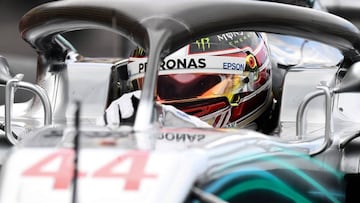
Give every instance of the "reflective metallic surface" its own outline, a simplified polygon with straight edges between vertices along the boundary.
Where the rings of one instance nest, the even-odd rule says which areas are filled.
[[[209,199],[230,202],[289,202],[345,202],[357,197],[360,156],[358,135],[359,119],[354,119],[359,112],[357,83],[350,82],[351,96],[330,91],[347,83],[347,73],[352,73],[351,66],[359,60],[359,30],[348,21],[326,13],[309,9],[272,3],[239,1],[151,1],[142,0],[105,3],[101,1],[75,1],[61,1],[43,5],[27,13],[22,20],[20,28],[23,36],[39,53],[36,85],[44,89],[50,100],[52,112],[52,125],[43,126],[44,112],[42,102],[37,98],[24,103],[14,104],[11,130],[22,129],[21,140],[3,164],[0,194],[0,202],[69,202],[74,195],[71,184],[75,177],[78,182],[77,202],[196,202],[200,200],[196,195],[211,194]],[[277,59],[274,64],[280,73],[283,69],[282,88],[276,98],[281,105],[279,116],[279,126],[274,134],[268,135],[248,129],[187,128],[162,126],[157,122],[161,114],[156,114],[154,93],[157,79],[158,65],[163,57],[192,40],[205,34],[220,32],[231,29],[247,29],[293,35],[330,44],[339,50],[330,64],[314,63],[316,57],[306,62],[304,56],[316,50],[306,46],[314,43],[304,40],[288,49],[296,56],[289,60],[283,59],[280,51],[285,49],[283,44],[278,46]],[[117,58],[86,58],[76,51],[59,33],[90,28],[99,28],[126,35],[149,51],[149,62],[151,70],[146,72],[145,86],[134,126],[121,126],[115,129],[96,125],[96,120],[112,100],[123,92],[119,72],[128,61]],[[326,97],[306,100],[300,110],[302,116],[296,120],[296,113],[303,96],[314,91],[320,82],[326,91]],[[81,126],[74,130],[74,101],[82,101]],[[300,119],[308,124],[306,130],[301,123],[299,131],[302,139],[296,136],[296,125]],[[77,132],[81,134],[79,143],[74,142]],[[139,2],[142,6],[136,13],[132,12]],[[209,13],[220,13],[215,18]],[[73,160],[79,160],[77,169]]]

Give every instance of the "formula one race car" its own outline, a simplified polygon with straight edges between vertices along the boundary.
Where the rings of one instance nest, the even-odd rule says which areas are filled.
[[[37,85],[21,81],[22,75],[11,76],[5,59],[1,58],[0,81],[6,88],[5,118],[3,127],[4,135],[14,146],[4,162],[1,171],[0,202],[7,202],[223,202],[353,202],[359,200],[357,189],[360,184],[359,176],[359,113],[360,70],[359,59],[360,31],[351,23],[339,17],[317,10],[295,6],[268,2],[223,0],[181,1],[139,0],[105,1],[95,0],[72,0],[43,4],[25,14],[20,23],[21,36],[38,52]],[[64,36],[67,32],[85,29],[101,29],[124,36],[137,45],[130,58],[90,58],[82,56]],[[107,108],[130,90],[142,90],[140,99],[130,96],[130,103],[116,103],[118,116],[116,126],[102,125],[97,122]],[[29,90],[37,96],[28,102],[13,105],[14,91],[19,88]],[[274,72],[279,68],[287,72],[281,75],[281,92],[271,87]],[[276,127],[268,134],[263,134],[262,123],[275,123]],[[190,125],[194,118],[191,114],[214,126]],[[298,49],[281,42],[300,38]],[[300,61],[286,60],[284,56],[299,54]],[[125,114],[130,109],[136,112],[134,120]],[[169,108],[173,105],[187,113]],[[310,54],[310,60],[303,59]]]

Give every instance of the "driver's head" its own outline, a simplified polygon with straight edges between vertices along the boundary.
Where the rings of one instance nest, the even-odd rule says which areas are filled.
[[[271,98],[271,65],[267,45],[263,35],[259,33],[251,32],[229,32],[225,33],[206,37],[197,40],[166,57],[161,65],[159,73],[157,93],[157,101],[164,104],[170,104],[189,114],[197,116],[215,127],[241,127],[255,120],[266,108],[270,104]],[[143,85],[143,77],[147,67],[147,59],[144,50],[137,48],[129,60],[128,68],[132,90],[142,89]]]

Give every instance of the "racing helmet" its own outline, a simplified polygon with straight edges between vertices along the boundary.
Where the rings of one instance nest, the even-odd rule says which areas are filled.
[[[271,86],[271,63],[269,57],[268,48],[264,34],[255,32],[228,32],[198,39],[166,57],[162,62],[159,68],[159,75],[157,85],[156,100],[161,103],[174,106],[182,111],[195,116],[215,127],[243,127],[256,119],[262,114],[272,101]],[[141,90],[143,86],[143,78],[147,65],[147,59],[146,54],[143,49],[137,47],[129,59],[128,67],[129,81],[132,90]]]

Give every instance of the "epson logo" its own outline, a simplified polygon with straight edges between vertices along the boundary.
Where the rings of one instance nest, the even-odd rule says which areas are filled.
[[[162,62],[160,66],[161,70],[165,70],[182,69],[188,69],[201,68],[205,68],[206,66],[206,59],[204,58],[183,58],[181,59],[169,59]],[[147,64],[147,62],[143,63],[139,63],[139,73],[146,72]]]
[[[244,64],[240,63],[234,63],[224,62],[223,65],[223,69],[234,70],[236,70],[243,71],[245,67]]]

